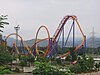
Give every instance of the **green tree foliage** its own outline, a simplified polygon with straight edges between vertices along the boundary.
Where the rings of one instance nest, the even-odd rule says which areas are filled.
[[[28,55],[28,59],[27,60],[30,64],[31,67],[31,64],[35,62],[35,58],[31,55]]]
[[[0,45],[0,65],[5,65],[12,61],[12,57],[14,56],[11,56],[10,52],[6,50],[4,46],[2,45]]]
[[[1,15],[0,18],[0,28],[5,28],[4,27],[4,25],[9,25],[9,23],[4,20],[7,20],[8,19],[6,14],[5,16],[3,15]],[[0,32],[3,32],[1,29],[0,30]]]
[[[74,51],[76,49],[73,47],[70,48],[70,53],[72,62],[76,60],[77,58],[77,57]]]
[[[32,71],[33,75],[76,75],[73,73],[71,73],[69,69],[65,69],[61,67],[57,66],[52,66],[50,62],[46,63],[47,62],[35,62],[35,69]]]
[[[75,73],[88,72],[92,71],[94,66],[94,62],[92,57],[90,56],[83,56],[82,58],[78,60],[78,62],[74,65],[70,67],[70,70]]]
[[[35,67],[32,73],[34,74],[32,75],[76,75],[74,73],[70,73],[70,70],[67,68],[62,67],[58,65],[52,65],[53,62],[52,61],[51,62],[49,58],[45,58],[39,57],[37,54],[37,58],[35,64],[34,62]],[[60,60],[59,62],[60,59],[58,59],[58,63],[60,64]]]
[[[36,55],[36,61],[41,62],[49,62],[51,60],[49,58],[45,58],[41,57],[38,55]]]
[[[31,64],[35,62],[35,59],[32,55],[24,56],[19,55],[19,60],[25,63],[25,66],[31,66]]]
[[[7,74],[11,74],[13,72],[9,70],[11,69],[9,69],[5,68],[7,67],[1,66],[0,67],[0,75]]]

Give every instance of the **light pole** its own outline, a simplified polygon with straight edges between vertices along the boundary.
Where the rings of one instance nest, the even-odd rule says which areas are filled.
[[[16,27],[13,28],[16,30],[16,44],[18,47],[18,31],[20,28],[18,24]]]

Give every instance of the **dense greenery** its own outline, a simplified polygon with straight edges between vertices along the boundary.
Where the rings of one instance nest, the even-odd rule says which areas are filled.
[[[92,55],[90,54],[94,55],[98,55],[96,56],[100,55],[100,47],[96,48],[87,48],[86,50],[86,54]]]
[[[90,56],[84,56],[79,58],[77,63],[73,66],[73,64],[70,68],[70,70],[75,73],[90,72],[93,71],[94,66],[94,62],[92,57]]]
[[[0,75],[7,74],[11,74],[13,72],[11,70],[3,66],[0,66]]]
[[[5,65],[11,62],[13,58],[13,56],[9,53],[11,52],[7,51],[3,45],[0,45],[0,66]]]
[[[74,51],[76,49],[72,47],[71,46],[70,51],[71,60],[73,63],[76,59],[77,61],[77,57]]]
[[[29,66],[33,65],[34,61],[35,63],[35,58],[31,55],[24,56],[22,55],[23,56],[19,55],[19,59],[21,62],[20,63],[21,67],[23,63],[23,68],[25,66]]]
[[[36,62],[34,63],[35,64],[35,68],[32,73],[33,73],[33,75],[76,75],[74,73],[71,73],[71,71],[67,67],[66,68],[62,66],[59,65],[55,65],[55,66],[53,65],[52,64],[51,61],[48,62],[49,59],[47,57],[46,59],[42,58],[41,57],[37,56],[37,59]],[[39,59],[41,59],[39,60]],[[40,61],[41,60],[41,61]]]
[[[46,58],[40,57],[38,54],[36,57],[36,61],[34,57],[30,55],[26,56],[20,55],[17,57],[15,58],[19,58],[20,62],[19,64],[22,68],[26,66],[33,66],[34,64],[34,68],[35,67],[33,71],[32,70],[33,75],[75,75],[75,73],[90,72],[94,70],[93,67],[94,69],[94,62],[92,57],[90,56],[85,55],[77,57],[77,55],[73,52],[74,48],[69,48],[71,53],[65,60],[59,59],[61,58],[57,59],[56,57],[57,56],[55,56],[51,58]],[[10,50],[11,49],[10,46],[8,50],[7,51],[3,45],[0,45],[0,65],[3,66],[1,65],[5,65],[9,64],[12,60],[15,60],[14,56],[11,55]],[[12,72],[8,69],[5,68],[0,70],[1,74],[7,73],[11,73]],[[100,67],[100,64],[95,64],[95,67],[98,68]],[[75,61],[77,61],[77,63],[73,65],[71,63]],[[66,64],[64,62],[70,62]],[[68,65],[70,66],[67,66]]]
[[[32,75],[76,75],[73,73],[71,73],[69,69],[58,66],[52,66],[50,62],[47,63],[43,62],[35,62],[35,68],[32,73],[34,74]]]
[[[55,58],[57,57],[50,58],[52,59],[46,58],[44,60],[44,58],[37,56],[37,61],[36,59],[37,63],[36,61],[35,64],[36,69],[33,70],[33,75],[39,75],[40,74],[45,75],[49,75],[50,72],[50,75],[53,75],[54,72],[56,74],[57,72],[57,75],[59,75],[59,72],[62,73],[60,75],[66,75],[67,72],[67,75],[73,73],[78,73],[89,72],[94,71],[94,62],[93,57],[92,57],[88,55],[83,55],[79,56],[73,52],[74,48],[69,48],[69,49],[71,53],[72,54],[68,55],[68,56],[65,60],[59,59],[61,58],[57,59]],[[71,63],[73,62],[75,62],[73,61],[78,61],[74,64]],[[65,66],[68,65],[70,66]],[[98,65],[97,66],[98,68]]]

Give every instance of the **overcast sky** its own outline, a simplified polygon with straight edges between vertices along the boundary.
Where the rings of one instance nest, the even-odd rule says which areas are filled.
[[[91,32],[93,27],[95,28],[95,32],[99,33],[100,29],[100,7],[100,0],[0,0],[0,15],[8,15],[8,20],[10,24],[9,26],[5,26],[4,33],[5,36],[13,32],[15,32],[14,27],[19,24],[21,28],[19,31],[19,33],[26,41],[26,39],[30,39],[34,38],[37,30],[41,25],[46,25],[48,28],[50,32],[51,36],[53,35],[58,26],[58,25],[62,19],[65,15],[76,15],[81,26],[85,34],[87,34]],[[42,37],[41,33],[40,36]]]

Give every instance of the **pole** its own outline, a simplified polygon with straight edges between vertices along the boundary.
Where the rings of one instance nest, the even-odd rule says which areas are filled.
[[[18,47],[18,31],[20,28],[18,24],[16,27],[13,28],[16,30],[16,44]]]
[[[93,40],[92,47],[93,51],[92,52],[94,51],[94,40],[95,36],[94,33],[95,35],[94,28],[93,26],[92,37],[92,42]]]
[[[84,36],[86,40],[85,43],[85,48],[84,55],[86,53],[87,47],[87,39],[86,35]]]
[[[73,22],[73,47],[75,47],[75,30],[74,19]]]

